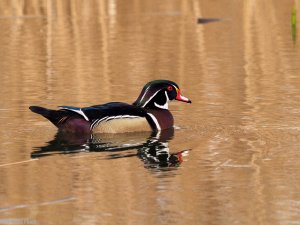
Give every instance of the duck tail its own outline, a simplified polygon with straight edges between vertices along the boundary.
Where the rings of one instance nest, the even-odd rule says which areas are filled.
[[[29,109],[33,112],[41,115],[47,119],[51,122],[56,126],[58,127],[64,123],[69,117],[71,115],[68,115],[66,111],[60,110],[53,110],[38,106],[30,106]]]

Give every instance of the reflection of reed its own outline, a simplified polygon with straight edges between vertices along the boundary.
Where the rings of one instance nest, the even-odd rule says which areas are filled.
[[[290,12],[288,17],[281,18],[274,5],[270,5],[259,1],[247,1],[244,8],[245,12],[244,28],[245,44],[245,53],[244,55],[246,63],[245,71],[247,76],[246,81],[247,100],[256,111],[254,118],[259,118],[260,121],[271,119],[270,115],[274,115],[274,119],[278,120],[280,118],[275,118],[274,111],[281,111],[282,107],[277,107],[284,102],[285,94],[288,94],[288,89],[283,90],[284,86],[292,87],[293,85],[289,75],[292,69],[294,63],[290,61],[290,56],[285,52],[286,46],[286,42],[283,41],[285,35],[291,37],[290,41],[292,41],[289,22],[287,21],[290,16]],[[256,100],[262,98],[266,98],[266,104],[269,104],[268,109],[261,110],[263,106]],[[278,104],[272,104],[272,100],[277,100]],[[290,11],[293,6],[289,3]],[[276,95],[276,99],[271,99],[275,97]],[[263,10],[267,8],[269,10]]]
[[[282,19],[279,15],[280,12],[275,5],[260,1],[246,1],[244,7],[244,20],[243,29],[244,40],[245,76],[245,103],[249,105],[251,110],[246,113],[248,120],[244,125],[249,129],[259,129],[263,125],[267,127],[277,123],[277,127],[286,122],[281,121],[285,114],[282,110],[282,106],[286,100],[286,96],[288,93],[287,89],[283,91],[283,86],[292,86],[292,80],[290,80],[290,73],[292,65],[289,55],[284,52],[286,42],[284,42],[285,36],[291,34],[288,28],[288,22],[283,22],[287,17]],[[255,171],[253,178],[255,186],[254,188],[259,207],[256,213],[259,223],[263,223],[268,220],[268,214],[269,210],[276,211],[269,202],[270,196],[274,196],[278,194],[277,187],[270,188],[272,180],[267,180],[265,176],[267,169],[262,166],[262,161],[266,153],[264,152],[269,150],[261,149],[252,155],[251,163]],[[257,148],[250,140],[247,144],[254,150]]]

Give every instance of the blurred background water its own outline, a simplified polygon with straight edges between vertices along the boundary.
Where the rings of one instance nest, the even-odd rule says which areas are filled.
[[[299,1],[261,0],[207,1],[203,0],[129,1],[113,0],[67,1],[49,0],[12,0],[0,2],[0,59],[1,77],[0,99],[0,224],[18,223],[37,224],[236,224],[300,224],[300,79],[299,75],[300,65],[299,33],[291,18],[299,20],[299,14],[292,13],[292,9],[300,11]],[[78,137],[61,137],[49,122],[29,111],[28,106],[37,105],[53,108],[59,105],[87,106],[113,101],[133,102],[146,82],[155,79],[169,79],[178,83],[184,95],[193,100],[191,105],[175,103],[170,107],[175,119],[176,128],[173,132],[156,136],[148,133],[92,137],[88,146]],[[199,18],[219,19],[209,23],[197,23]]]

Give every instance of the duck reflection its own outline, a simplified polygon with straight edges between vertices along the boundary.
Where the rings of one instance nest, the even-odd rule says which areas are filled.
[[[42,147],[37,147],[31,154],[31,158],[38,158],[58,154],[73,154],[81,152],[111,152],[106,159],[112,159],[130,157],[138,157],[143,161],[146,168],[154,168],[177,167],[182,163],[182,159],[188,152],[188,150],[178,151],[180,152],[171,153],[169,147],[169,143],[174,137],[174,128],[162,131],[150,133],[145,132],[120,134],[94,134],[85,136],[58,132],[55,136],[53,140],[49,141],[47,145]]]

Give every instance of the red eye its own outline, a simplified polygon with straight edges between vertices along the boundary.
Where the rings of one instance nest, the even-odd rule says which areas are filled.
[[[169,86],[167,87],[168,91],[172,91],[173,89],[173,87],[171,86]]]

